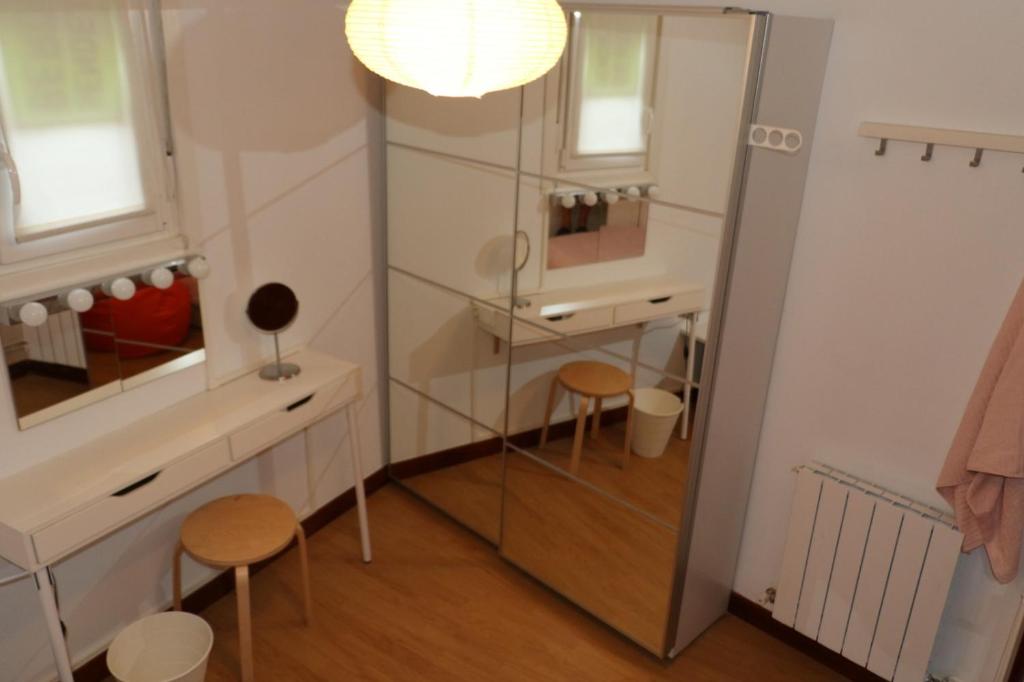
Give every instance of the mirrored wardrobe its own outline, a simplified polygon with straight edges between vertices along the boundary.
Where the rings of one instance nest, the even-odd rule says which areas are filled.
[[[474,99],[439,98],[389,83],[386,90],[390,471],[393,478],[497,547],[503,557],[660,657],[685,644],[725,611],[796,224],[830,31],[828,23],[733,10],[565,6],[571,37],[561,62],[545,77],[523,88]],[[747,144],[754,121],[772,126],[762,148]],[[717,541],[700,534],[717,523]]]

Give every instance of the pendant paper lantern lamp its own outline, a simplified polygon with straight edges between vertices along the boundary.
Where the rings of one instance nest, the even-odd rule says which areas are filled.
[[[355,56],[372,71],[396,83],[424,90],[436,96],[479,97],[489,92],[521,86],[543,76],[560,58],[566,43],[567,27],[565,16],[556,0],[352,0],[346,15],[346,36]]]

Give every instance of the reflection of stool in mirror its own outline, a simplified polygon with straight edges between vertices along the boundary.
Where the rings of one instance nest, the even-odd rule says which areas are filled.
[[[239,655],[243,682],[250,682],[253,678],[252,634],[249,589],[249,566],[281,552],[297,537],[302,573],[305,621],[311,624],[311,601],[308,560],[305,534],[294,512],[288,504],[272,496],[244,494],[217,499],[192,512],[183,523],[179,542],[174,555],[173,577],[174,609],[180,611],[182,607],[181,582],[181,553],[186,552],[196,561],[209,566],[234,569],[239,629]]]
[[[627,373],[609,364],[591,361],[578,361],[563,365],[551,382],[540,443],[540,447],[546,446],[551,417],[554,410],[557,388],[560,383],[566,390],[580,395],[580,402],[571,457],[570,470],[574,475],[579,472],[586,418],[591,397],[596,401],[592,423],[592,436],[596,437],[599,432],[603,398],[628,395],[627,421],[622,463],[623,469],[628,462],[632,436],[634,399],[631,389],[632,379]]]

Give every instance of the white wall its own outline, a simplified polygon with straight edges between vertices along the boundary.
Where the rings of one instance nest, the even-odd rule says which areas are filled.
[[[291,284],[301,301],[300,318],[283,337],[284,346],[308,345],[363,364],[366,399],[358,406],[365,473],[375,472],[382,464],[378,342],[382,335],[382,183],[378,84],[351,57],[343,37],[343,8],[325,0],[236,0],[212,3],[164,0],[183,225],[192,245],[207,253],[213,273],[201,286],[210,380],[219,381],[251,366],[271,352],[269,339],[257,336],[242,319],[243,302],[255,286],[274,279]],[[296,437],[55,567],[63,610],[76,663],[103,648],[124,624],[169,604],[170,555],[182,517],[208,499],[242,491],[266,491],[283,497],[301,513],[310,512],[305,468],[308,455],[317,478],[315,505],[321,505],[352,486],[348,436],[342,418],[335,416]],[[0,475],[8,474],[201,390],[208,378],[199,366],[24,432],[17,430],[6,381],[0,389]],[[0,588],[0,682],[53,679],[51,655],[31,580]],[[186,561],[185,582],[193,586],[214,574]],[[14,572],[13,567],[0,565],[0,577]]]
[[[862,119],[1022,134],[1024,63],[1018,57],[1024,5],[1008,0],[969,3],[919,0],[887,1],[757,0],[747,5],[780,13],[836,18],[835,31],[750,505],[736,589],[749,598],[760,598],[765,588],[776,583],[794,478],[789,467],[816,458],[935,505],[941,502],[932,487],[981,364],[1022,273],[1024,195],[1021,157],[987,152],[980,168],[969,169],[967,150],[938,149],[930,165],[918,161],[923,148],[892,143],[885,158],[874,157],[872,143],[855,135]],[[1004,611],[1013,608],[1024,583],[997,588],[980,554],[962,559],[933,660],[933,673],[954,674],[966,682],[987,682],[993,644],[1002,646]]]

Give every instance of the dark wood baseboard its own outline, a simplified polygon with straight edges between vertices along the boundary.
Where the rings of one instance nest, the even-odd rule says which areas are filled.
[[[856,664],[814,640],[783,624],[773,618],[770,610],[734,592],[730,598],[728,609],[729,613],[745,621],[854,682],[886,682],[885,679]]]
[[[87,369],[60,364],[29,359],[17,362],[8,367],[11,379],[17,379],[32,374],[86,385],[90,383]]]
[[[502,448],[502,438],[494,437],[485,440],[458,446],[389,465],[390,476],[396,479],[406,479],[464,463],[488,456],[500,453]]]
[[[465,463],[480,458],[500,454],[502,450],[502,437],[496,437],[463,445],[417,457],[413,459],[391,464],[389,469],[391,477],[402,480]],[[522,449],[536,448],[540,443],[541,428],[535,428],[509,436],[509,442]],[[571,437],[574,433],[576,420],[572,419],[551,424],[549,428],[549,439],[554,440]],[[627,411],[626,406],[602,411],[602,425],[625,421]]]
[[[199,613],[221,598],[234,591],[234,582],[233,571],[229,570],[221,573],[183,598],[183,610],[193,613]],[[304,531],[308,537],[356,506],[355,488],[352,488],[333,499],[302,521]],[[75,670],[75,682],[103,682],[111,676],[106,664],[106,651],[104,650]],[[364,486],[367,496],[383,487],[389,480],[386,466],[365,479]],[[250,567],[251,574],[257,573],[275,560],[280,554]],[[289,548],[295,545],[294,539]]]
[[[539,447],[542,428],[537,428],[510,435],[509,442],[520,449],[529,449]],[[549,440],[556,440],[573,437],[576,426],[576,418],[566,420],[549,425]],[[618,423],[626,420],[627,412],[627,406],[622,406],[602,411],[601,418],[601,425]]]

